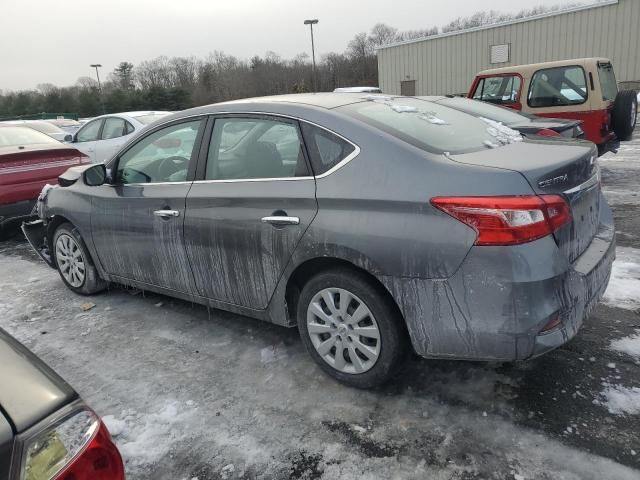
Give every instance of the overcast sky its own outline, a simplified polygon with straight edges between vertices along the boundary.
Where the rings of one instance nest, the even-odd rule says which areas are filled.
[[[104,78],[121,60],[135,63],[162,55],[204,57],[214,49],[245,58],[271,50],[288,59],[301,52],[310,52],[309,30],[303,24],[304,18],[318,18],[321,23],[314,28],[317,54],[344,51],[349,40],[358,32],[367,31],[376,23],[383,22],[402,30],[441,26],[458,17],[469,15],[481,9],[491,9],[507,12],[514,12],[537,5],[552,5],[568,2],[561,0],[389,0],[0,0],[0,46],[0,90],[15,90],[32,88],[41,83],[51,83],[61,86],[73,85],[80,76],[95,76],[88,64],[101,63]]]

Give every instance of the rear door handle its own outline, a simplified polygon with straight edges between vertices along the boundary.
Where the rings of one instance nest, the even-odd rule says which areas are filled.
[[[180,214],[180,212],[176,210],[157,210],[153,212],[154,215],[159,217],[164,218],[178,217]]]
[[[267,217],[262,217],[261,221],[264,223],[268,223],[274,225],[299,225],[300,221],[299,217],[283,216],[265,216]]]

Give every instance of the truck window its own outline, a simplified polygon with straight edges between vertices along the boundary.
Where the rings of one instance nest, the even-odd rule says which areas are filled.
[[[528,105],[533,108],[578,105],[586,102],[588,96],[585,72],[581,66],[564,66],[535,71],[531,81],[528,96]]]
[[[520,76],[512,75],[503,76],[487,77],[480,79],[473,95],[474,99],[496,104],[511,104],[517,102],[521,84]]]
[[[617,82],[614,73],[612,64],[608,62],[598,62],[598,75],[601,87],[603,100],[614,100],[618,92]]]

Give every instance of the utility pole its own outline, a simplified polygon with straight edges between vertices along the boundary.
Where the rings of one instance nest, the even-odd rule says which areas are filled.
[[[316,70],[315,53],[314,42],[313,29],[313,25],[318,24],[318,19],[308,19],[304,21],[304,25],[309,25],[311,34],[312,53],[313,71],[313,81],[314,93],[317,92],[317,79]]]
[[[100,64],[91,64],[90,67],[95,68],[98,83],[99,93],[99,98],[102,110],[102,114],[106,114],[104,105],[100,79],[99,74],[98,68],[102,67],[102,65]]]

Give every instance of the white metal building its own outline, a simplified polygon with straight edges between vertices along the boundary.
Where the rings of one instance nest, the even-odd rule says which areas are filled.
[[[452,32],[384,46],[377,50],[378,60],[379,85],[384,93],[412,95],[454,94],[467,92],[476,73],[482,70],[507,66],[586,57],[603,57],[612,59],[618,82],[625,86],[640,87],[640,0],[607,0],[599,3],[462,31]]]

